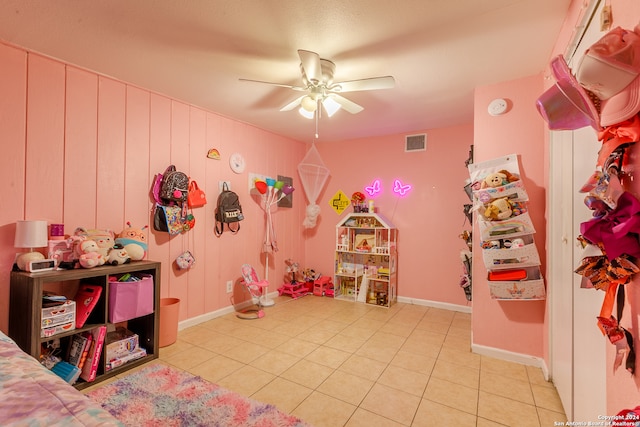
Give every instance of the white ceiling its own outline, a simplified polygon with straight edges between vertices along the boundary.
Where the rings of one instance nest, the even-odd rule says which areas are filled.
[[[451,126],[473,121],[473,88],[536,74],[546,67],[571,0],[119,0],[1,0],[0,5],[0,39],[139,86],[300,141],[311,142],[315,131],[315,123],[300,116],[297,111],[279,112],[280,108],[301,94],[286,88],[238,81],[242,78],[296,85],[301,85],[298,48],[313,51],[336,63],[335,81],[390,75],[396,79],[396,88],[383,90],[345,93],[345,97],[363,106],[365,110],[355,115],[340,110],[333,118],[321,118],[319,125],[319,141],[333,141]]]

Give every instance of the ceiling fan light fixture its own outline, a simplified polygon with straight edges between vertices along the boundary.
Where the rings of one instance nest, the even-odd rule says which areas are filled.
[[[307,112],[311,113],[313,116],[313,112],[315,112],[317,108],[317,104],[316,100],[312,98],[313,97],[306,95],[308,96],[303,97],[301,101],[301,108],[302,108]]]
[[[341,107],[341,105],[332,98],[329,96],[322,101],[322,104],[324,108],[327,113],[328,117],[332,117]]]
[[[306,110],[302,105],[298,110],[299,114],[308,119],[313,119],[315,112]]]

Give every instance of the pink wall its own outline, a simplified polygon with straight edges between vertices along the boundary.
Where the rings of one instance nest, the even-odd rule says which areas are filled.
[[[322,210],[318,228],[307,232],[308,239],[306,249],[308,264],[331,276],[334,266],[335,226],[352,208],[339,215],[330,207],[329,201],[339,189],[349,196],[356,191],[365,192],[364,188],[379,178],[383,189],[374,199],[376,210],[398,228],[398,296],[464,306],[468,304],[459,285],[462,270],[459,253],[466,245],[458,236],[465,229],[470,229],[463,213],[463,204],[470,202],[463,189],[468,173],[465,163],[473,140],[473,129],[471,125],[412,132],[427,133],[427,151],[404,153],[405,135],[393,135],[323,144],[318,144],[318,149],[331,174],[318,203]],[[391,191],[396,178],[413,187],[406,197],[399,197]]]
[[[519,155],[520,171],[530,199],[528,207],[536,232],[535,241],[543,264],[540,270],[545,271],[546,222],[544,217],[546,200],[545,187],[546,168],[545,147],[545,127],[535,108],[535,101],[542,92],[542,80],[539,75],[476,89],[474,126],[475,161],[480,162],[515,153]],[[495,301],[490,298],[486,280],[487,272],[482,262],[475,262],[473,270],[473,308],[472,323],[474,344],[501,349],[521,354],[543,357],[546,332],[545,315],[545,301]],[[487,106],[494,98],[506,98],[511,108],[505,115],[492,117],[487,112]],[[474,238],[474,254],[480,255],[479,238]]]
[[[0,159],[0,179],[4,184],[5,203],[0,213],[0,329],[6,331],[8,327],[9,275],[16,251],[13,247],[16,219],[44,219],[52,223],[64,223],[66,233],[79,226],[109,228],[119,233],[129,220],[135,227],[150,224],[151,202],[149,192],[153,176],[171,164],[188,173],[206,193],[209,201],[205,207],[194,210],[196,225],[193,231],[169,239],[167,234],[150,231],[149,259],[162,262],[161,295],[182,299],[180,319],[187,319],[229,306],[229,297],[225,290],[225,281],[238,279],[241,263],[250,262],[264,275],[260,251],[264,227],[264,213],[248,192],[248,172],[254,172],[269,176],[282,175],[294,177],[294,186],[300,187],[295,167],[306,151],[306,144],[293,141],[160,95],[5,44],[0,44],[0,124],[4,152]],[[271,292],[275,290],[284,274],[284,259],[288,257],[304,258],[304,244],[299,228],[284,225],[302,223],[304,209],[302,191],[294,193],[294,209],[280,209],[275,215],[280,250],[270,261]],[[228,180],[240,196],[246,218],[238,235],[224,234],[218,239],[213,233],[213,218],[219,180]],[[195,268],[186,272],[177,271],[173,266],[174,258],[187,248],[193,252],[197,261]],[[228,167],[228,155],[236,151],[243,153],[248,164],[245,173],[236,176]],[[222,153],[222,161],[206,159],[207,150],[214,147]]]

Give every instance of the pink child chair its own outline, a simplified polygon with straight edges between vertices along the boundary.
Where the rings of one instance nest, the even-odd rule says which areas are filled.
[[[269,286],[269,282],[266,280],[260,280],[254,268],[249,264],[243,264],[241,268],[241,272],[243,279],[243,284],[251,296],[253,304],[257,305],[257,309],[249,309],[243,310],[238,313],[238,317],[250,319],[257,318],[262,318],[265,314],[262,305],[261,298],[264,293],[264,289]]]

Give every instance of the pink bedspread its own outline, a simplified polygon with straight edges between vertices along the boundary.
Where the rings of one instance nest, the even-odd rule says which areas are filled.
[[[25,353],[7,336],[0,332],[0,426],[11,426],[47,427],[56,426],[124,426],[120,422],[73,387],[43,366],[37,361]]]

